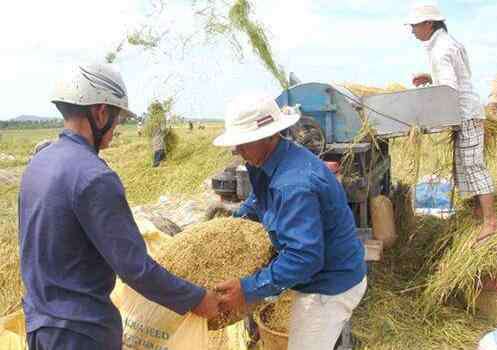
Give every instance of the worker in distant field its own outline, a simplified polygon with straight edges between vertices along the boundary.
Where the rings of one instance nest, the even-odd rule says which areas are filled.
[[[215,287],[220,296],[222,310],[238,309],[272,296],[276,296],[289,288],[297,292],[291,315],[288,350],[332,350],[345,324],[364,295],[366,288],[366,267],[364,259],[364,248],[358,237],[353,213],[349,207],[344,189],[324,163],[307,149],[281,137],[279,133],[297,122],[300,116],[294,112],[285,115],[271,97],[239,99],[228,109],[225,121],[225,132],[214,140],[214,145],[236,148],[236,152],[246,161],[253,191],[234,216],[245,217],[261,222],[267,231],[278,255],[268,266],[240,280],[226,281]]]
[[[29,350],[122,350],[122,319],[109,297],[116,283],[116,274],[128,285],[147,298],[180,314],[190,311],[208,318],[218,315],[218,301],[216,294],[170,274],[148,255],[144,241],[133,218],[120,178],[98,155],[99,150],[107,148],[113,137],[113,131],[123,117],[129,116],[127,91],[120,74],[107,65],[86,65],[77,67],[57,85],[52,101],[64,117],[64,129],[56,142],[34,156],[23,174],[19,196],[19,236],[21,272],[26,291],[22,302],[26,319],[27,341]]]
[[[153,167],[155,167],[159,166],[161,161],[165,158],[165,131],[162,125],[161,126],[157,128],[154,132],[152,139],[153,162]]]
[[[192,121],[188,121],[188,127],[190,132],[194,131],[193,130],[193,122]]]
[[[493,205],[494,201],[494,188],[493,181],[485,165],[484,158],[484,126],[485,112],[471,81],[471,71],[468,56],[463,45],[456,41],[448,32],[444,17],[435,5],[418,5],[413,7],[407,22],[412,28],[412,32],[416,38],[424,43],[431,66],[431,74],[418,74],[413,79],[413,85],[418,86],[427,84],[446,85],[455,89],[459,95],[459,105],[462,119],[455,143],[455,182],[462,197],[474,197],[476,208],[475,213],[483,218],[483,225],[479,235],[475,239],[475,246],[481,243],[495,233],[497,228],[497,220]]]
[[[137,125],[137,134],[140,138],[142,136],[143,132],[143,125],[142,121],[139,121]]]

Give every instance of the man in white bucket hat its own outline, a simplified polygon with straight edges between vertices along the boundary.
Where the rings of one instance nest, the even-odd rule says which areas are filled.
[[[212,317],[218,314],[218,300],[215,294],[169,273],[148,255],[144,241],[133,218],[120,178],[98,155],[98,150],[107,147],[121,115],[129,115],[127,91],[120,74],[109,65],[77,65],[57,86],[52,100],[64,117],[64,128],[57,141],[34,155],[23,174],[19,197],[19,225],[21,272],[26,292],[22,301],[26,318],[27,341],[29,350],[121,350],[123,339],[122,319],[110,297],[117,275],[128,285],[149,299],[180,314],[190,311],[205,317]]]
[[[481,231],[475,239],[475,246],[481,244],[495,233],[497,228],[497,219],[494,209],[494,187],[492,179],[484,161],[484,126],[485,112],[471,81],[471,70],[467,53],[463,45],[456,41],[448,32],[444,17],[438,7],[434,3],[420,4],[413,7],[406,23],[412,27],[412,32],[416,38],[424,43],[431,67],[431,74],[418,74],[413,79],[413,85],[418,86],[427,84],[446,85],[455,89],[459,94],[459,104],[461,116],[461,124],[456,136],[455,145],[455,168],[454,175],[456,184],[462,197],[474,198],[475,208],[475,215],[482,217],[483,223]]]
[[[280,132],[296,123],[300,116],[290,108],[283,113],[271,97],[251,97],[237,100],[226,113],[224,133],[214,140],[214,145],[233,147],[246,162],[253,191],[234,216],[248,218],[261,222],[267,231],[278,255],[268,266],[240,280],[227,281],[217,286],[216,290],[220,293],[221,309],[239,309],[264,299],[276,296],[288,289],[295,290],[296,297],[291,316],[288,349],[328,350],[333,348],[343,327],[364,295],[366,287],[366,266],[364,260],[364,248],[357,235],[355,222],[343,188],[334,175],[323,162],[308,150],[280,136]]]

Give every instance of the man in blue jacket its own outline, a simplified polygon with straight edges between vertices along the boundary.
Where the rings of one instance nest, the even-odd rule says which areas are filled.
[[[19,224],[21,271],[26,291],[23,300],[29,350],[117,350],[122,348],[122,322],[119,312],[109,297],[115,285],[116,274],[127,284],[147,298],[180,314],[190,311],[207,318],[216,316],[218,312],[218,300],[215,294],[169,273],[148,255],[144,241],[136,225],[126,199],[123,186],[119,178],[98,155],[99,150],[108,147],[120,118],[130,114],[126,89],[119,73],[107,65],[78,66],[57,85],[53,101],[64,118],[64,128],[58,140],[35,155],[24,172],[19,193]]]
[[[215,288],[221,295],[221,309],[237,309],[291,289],[295,291],[296,297],[291,316],[288,349],[325,350],[332,349],[344,325],[364,295],[366,287],[366,267],[364,259],[364,248],[357,235],[354,217],[349,207],[344,189],[322,161],[305,148],[280,137],[279,132],[298,122],[299,115],[294,112],[284,114],[278,107],[274,100],[266,97],[242,99],[229,108],[225,120],[225,132],[214,140],[214,144],[220,146],[235,147],[238,154],[246,161],[253,191],[235,215],[260,221],[267,231],[278,255],[268,266],[247,277],[222,283]]]

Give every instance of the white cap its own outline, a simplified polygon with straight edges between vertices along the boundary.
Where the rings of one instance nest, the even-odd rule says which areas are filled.
[[[126,87],[120,73],[109,64],[92,64],[90,65],[81,65],[73,67],[67,72],[61,80],[57,82],[51,100],[53,102],[63,102],[77,105],[86,106],[98,104],[105,104],[112,105],[121,109],[125,116],[135,116],[135,114],[128,109],[128,99]]]
[[[300,118],[300,114],[292,108],[285,109],[286,113],[282,112],[276,103],[274,99],[268,96],[260,96],[250,97],[244,96],[237,99],[228,106],[225,118],[225,131],[214,140],[213,144],[217,146],[235,146],[260,140],[273,135],[295,124]]]
[[[418,24],[427,21],[446,21],[445,17],[441,13],[437,5],[432,3],[426,4],[418,4],[414,5],[411,9],[408,17],[405,24],[410,25]]]

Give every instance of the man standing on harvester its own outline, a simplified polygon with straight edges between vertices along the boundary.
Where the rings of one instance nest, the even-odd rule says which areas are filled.
[[[461,115],[461,124],[456,136],[455,146],[455,182],[462,197],[473,197],[477,208],[476,213],[483,218],[483,227],[475,241],[475,245],[480,244],[487,238],[495,234],[497,227],[497,219],[494,208],[494,188],[493,181],[484,161],[484,126],[485,112],[471,81],[471,70],[467,53],[463,45],[456,41],[448,32],[444,17],[436,5],[428,4],[415,6],[412,10],[406,24],[411,25],[414,36],[424,43],[431,66],[431,74],[419,74],[414,77],[413,84],[419,86],[430,84],[450,86],[458,92]]]

